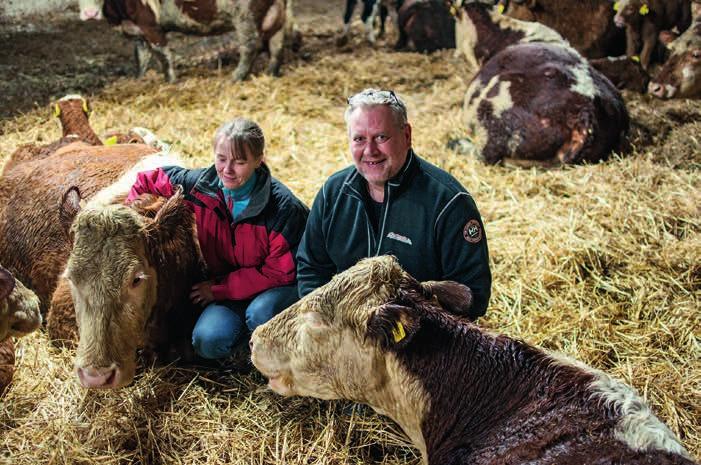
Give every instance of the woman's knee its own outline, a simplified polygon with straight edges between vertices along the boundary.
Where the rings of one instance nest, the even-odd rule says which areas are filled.
[[[208,306],[198,320],[193,330],[192,337],[192,344],[196,353],[203,358],[212,359],[224,358],[231,354],[232,349],[235,345],[241,333],[243,323],[238,315],[231,310],[223,306],[214,307]]]
[[[268,321],[298,299],[298,295],[296,285],[291,286],[285,286],[271,289],[260,294],[255,298],[251,302],[246,310],[246,325],[251,332],[261,325]]]

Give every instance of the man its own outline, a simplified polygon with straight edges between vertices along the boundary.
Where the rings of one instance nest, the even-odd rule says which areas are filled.
[[[446,172],[418,157],[412,150],[411,130],[404,103],[391,91],[367,89],[349,98],[345,116],[354,165],[332,175],[325,183],[316,197],[298,251],[298,289],[301,297],[328,282],[333,275],[350,267],[363,257],[390,254],[396,256],[403,267],[418,280],[453,280],[466,285],[472,290],[474,298],[469,317],[475,319],[485,313],[490,295],[491,280],[487,242],[481,217],[471,196],[458,181]]]

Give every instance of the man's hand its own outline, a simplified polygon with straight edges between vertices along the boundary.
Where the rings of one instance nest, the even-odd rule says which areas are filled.
[[[194,304],[198,304],[204,307],[205,306],[215,300],[211,289],[213,283],[210,281],[203,281],[192,286],[190,294],[190,299]]]

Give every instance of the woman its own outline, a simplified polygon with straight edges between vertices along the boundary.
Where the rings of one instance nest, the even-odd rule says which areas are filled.
[[[214,135],[214,164],[208,168],[194,169],[167,167],[139,173],[126,202],[143,193],[172,196],[175,185],[182,185],[186,200],[194,209],[199,242],[212,279],[193,285],[190,296],[193,303],[202,305],[204,309],[193,330],[192,341],[196,354],[208,359],[226,358],[238,343],[257,327],[297,300],[295,253],[306,223],[308,209],[288,188],[272,177],[264,159],[264,137],[261,129],[254,121],[238,118],[221,126]]]

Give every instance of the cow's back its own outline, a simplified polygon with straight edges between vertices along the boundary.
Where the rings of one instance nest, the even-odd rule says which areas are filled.
[[[0,260],[37,294],[41,302],[42,312],[46,311],[59,274],[68,257],[71,244],[61,225],[59,211],[63,195],[70,186],[78,186],[83,198],[90,198],[99,191],[109,186],[146,156],[157,152],[152,146],[138,144],[115,146],[80,146],[74,150],[61,150],[40,159],[17,163],[5,170],[0,185]]]
[[[518,5],[514,2],[510,2],[506,14],[514,18],[526,21],[537,21],[559,32],[577,50],[587,58],[599,58],[611,55],[616,56],[624,53],[625,36],[622,30],[615,27],[613,20],[614,12],[611,0],[541,0],[535,11],[524,5]]]

